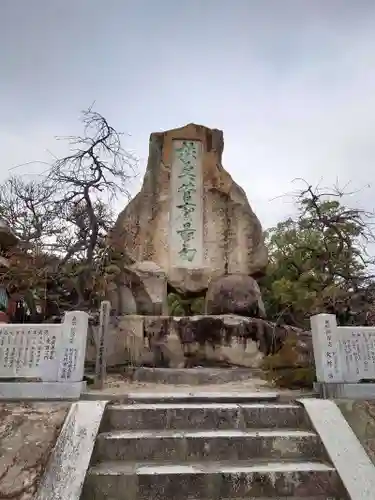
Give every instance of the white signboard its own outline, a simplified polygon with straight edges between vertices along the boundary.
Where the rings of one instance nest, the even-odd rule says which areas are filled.
[[[0,324],[0,378],[38,378],[46,382],[82,382],[83,376],[88,320],[88,315],[84,312],[78,311],[66,313],[63,324]]]
[[[171,199],[169,245],[171,267],[199,268],[203,267],[203,193],[202,160],[203,146],[200,141],[186,140],[173,140],[171,179]]]
[[[314,355],[316,366],[317,382],[345,383],[354,383],[363,380],[375,379],[375,327],[338,327],[335,315],[327,314],[320,314],[311,317],[311,325]]]

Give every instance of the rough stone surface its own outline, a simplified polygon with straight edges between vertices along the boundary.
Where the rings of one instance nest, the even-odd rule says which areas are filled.
[[[131,265],[123,265],[123,263],[109,267],[107,279],[111,282],[108,293],[108,298],[111,302],[112,308],[117,315],[128,314],[156,315],[167,314],[167,281],[165,272],[155,262],[144,261],[135,263]]]
[[[70,405],[66,403],[50,403],[32,403],[28,404],[14,403],[0,404],[0,499],[27,500],[34,498],[39,482],[54,446]]]
[[[375,402],[366,400],[359,401],[357,400],[335,400],[336,403],[339,408],[369,456],[373,464],[375,465]]]
[[[153,500],[164,498],[172,498],[176,500],[191,498],[296,498],[316,498],[324,494],[328,498],[341,498],[342,488],[338,477],[333,467],[321,463],[311,462],[298,463],[292,462],[275,462],[258,464],[228,463],[201,463],[166,465],[141,463],[134,466],[119,461],[117,464],[100,464],[90,470],[83,495],[83,500],[100,499],[114,500],[122,498],[123,492],[127,490],[127,498],[132,500],[138,498]]]
[[[206,290],[209,279],[227,274],[241,273],[247,275],[259,275],[263,273],[268,259],[261,224],[250,206],[245,193],[234,181],[222,165],[222,156],[224,144],[222,131],[192,124],[182,128],[151,134],[148,163],[142,189],[119,216],[111,235],[111,247],[119,252],[126,250],[133,262],[153,261],[166,271],[169,283],[181,292]],[[198,229],[202,235],[203,251],[199,250],[203,257],[198,267],[177,265],[170,256],[170,218],[172,198],[173,194],[171,189],[174,140],[198,141],[202,146],[202,213]]]
[[[211,315],[234,314],[249,317],[266,317],[264,304],[261,297],[261,292],[256,280],[249,276],[236,274],[237,275],[228,275],[211,281],[208,286],[206,297],[205,310],[206,314]]]
[[[312,388],[315,380],[315,364],[312,343],[311,332],[301,330],[297,328],[288,326],[279,326],[275,328],[275,336],[276,348],[272,350],[271,354],[263,360],[262,368],[268,372],[268,376],[280,387],[297,388],[305,387]]]
[[[253,459],[287,460],[308,459],[312,460],[323,455],[324,451],[320,439],[314,431],[288,430],[227,430],[172,430],[166,430],[133,431],[119,431],[103,433],[97,438],[94,460],[122,460],[131,459],[138,462],[145,462],[149,460],[172,460],[177,462],[192,461],[246,461],[249,457]]]
[[[118,405],[114,404],[107,407],[107,411],[103,423],[102,431],[107,432],[113,430],[170,430],[177,429],[205,431],[215,429],[227,430],[232,429],[292,429],[307,430],[311,428],[305,410],[301,405],[276,403],[240,403],[234,403],[199,404],[195,403],[185,404],[158,403],[150,405],[144,404]],[[128,413],[124,419],[124,409]]]
[[[282,352],[282,356],[277,361],[277,367],[281,369],[313,365],[311,334],[293,327],[282,325],[277,325],[259,318],[247,318],[235,315],[178,317],[160,316],[147,316],[128,315],[114,319],[109,332],[107,367],[130,364],[136,366],[181,368],[195,366],[233,366],[255,368],[260,366],[265,355],[281,352],[282,346],[287,346]],[[95,358],[95,350],[89,346],[86,352],[87,363],[93,362]],[[289,348],[288,337],[293,339],[293,345]]]

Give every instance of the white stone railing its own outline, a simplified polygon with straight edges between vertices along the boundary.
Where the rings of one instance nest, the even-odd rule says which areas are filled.
[[[368,380],[375,379],[375,327],[337,326],[336,316],[331,314],[319,314],[311,317],[311,326],[317,381],[324,383],[356,383],[362,380]]]
[[[83,377],[88,323],[88,315],[81,311],[66,312],[63,324],[0,324],[0,399],[37,398],[53,398],[60,399],[65,398],[74,399],[78,398],[84,385],[82,381]],[[20,383],[1,380],[2,379],[21,379]]]

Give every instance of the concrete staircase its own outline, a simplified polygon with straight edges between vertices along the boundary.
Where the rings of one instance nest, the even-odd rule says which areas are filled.
[[[241,499],[287,499],[332,500],[348,498],[337,472],[330,462],[319,436],[314,432],[303,407],[296,404],[279,404],[277,395],[261,393],[247,395],[197,394],[188,396],[172,394],[139,396],[125,404],[111,404],[107,408],[95,446],[91,466],[88,471],[82,494],[83,500],[153,500],[172,499],[176,500]]]

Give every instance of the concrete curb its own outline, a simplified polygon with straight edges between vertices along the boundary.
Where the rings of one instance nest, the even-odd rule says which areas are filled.
[[[304,406],[314,428],[319,435],[328,454],[343,484],[346,489],[350,499],[357,500],[370,500],[374,499],[375,486],[375,468],[367,454],[338,407],[333,401],[314,399],[300,399],[297,401]]]
[[[82,401],[72,404],[44,473],[34,500],[79,500],[87,470],[89,466],[95,442],[106,406],[106,401]]]

